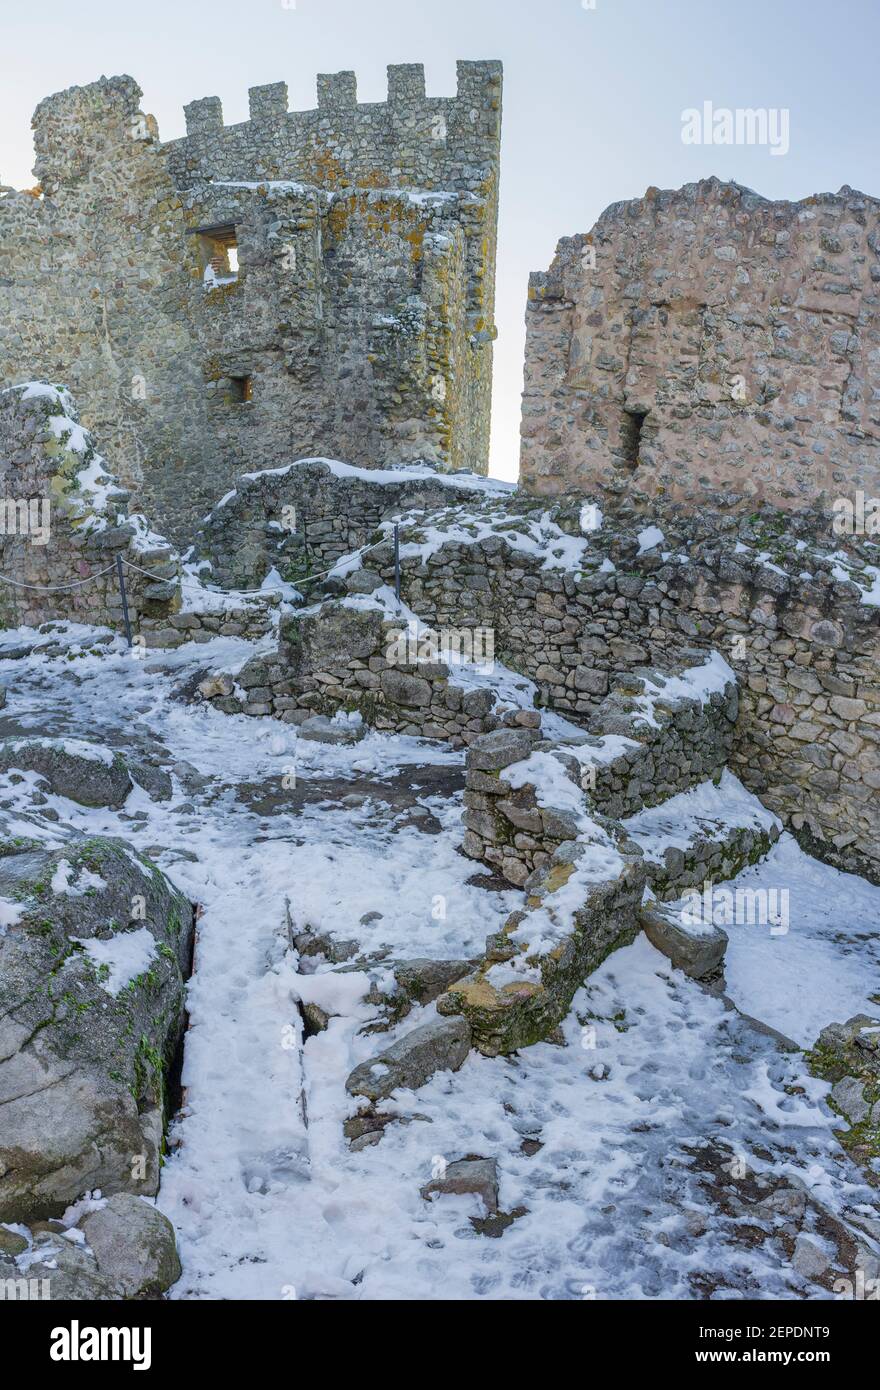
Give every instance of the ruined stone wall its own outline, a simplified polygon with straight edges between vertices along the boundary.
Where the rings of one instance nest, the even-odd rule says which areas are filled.
[[[46,98],[33,117],[39,193],[0,196],[0,386],[35,378],[62,382],[78,396],[85,424],[99,435],[111,465],[157,524],[178,540],[191,538],[198,520],[243,472],[326,452],[366,467],[416,459],[486,471],[488,455],[501,81],[498,63],[464,64],[456,98],[427,100],[420,68],[390,69],[389,103],[357,105],[349,76],[319,79],[319,107],[315,112],[287,113],[285,84],[251,91],[251,121],[225,128],[216,98],[191,104],[186,138],[162,146],[153,119],[140,111],[140,88],[128,77],[105,79]],[[217,229],[234,229],[239,272],[205,276]]]
[[[639,836],[639,813],[709,780],[719,783],[730,752],[737,713],[737,688],[733,679],[705,702],[678,698],[656,707],[656,727],[634,719],[628,720],[627,748],[620,749],[620,713],[635,682],[629,681],[611,695],[592,722],[595,731],[610,725],[615,733],[581,740],[545,738],[528,728],[505,728],[473,738],[467,746],[462,851],[521,888],[535,871],[548,868],[561,845],[578,840],[582,833],[581,813],[597,814],[603,825],[615,820],[620,837]],[[645,870],[651,890],[662,899],[675,898],[711,877],[730,878],[771,848],[781,832],[767,812],[740,816],[742,823],[712,824],[706,815],[698,818],[680,843],[645,856]],[[539,786],[551,758],[582,793],[579,807],[576,796],[548,796]]]
[[[279,593],[222,596],[208,592],[191,576],[182,574],[179,554],[165,538],[151,530],[145,516],[128,512],[129,496],[116,482],[90,435],[79,424],[76,406],[69,394],[37,382],[28,387],[0,390],[0,574],[16,582],[0,581],[0,629],[65,621],[108,627],[123,636],[124,612],[115,564],[121,556],[133,640],[139,648],[176,647],[185,641],[206,642],[218,635],[262,638],[276,624]]]
[[[880,879],[880,606],[864,602],[863,591],[832,560],[804,559],[795,537],[770,539],[774,560],[760,560],[759,540],[750,554],[739,554],[734,530],[713,532],[706,517],[704,529],[690,521],[667,533],[669,549],[639,553],[638,527],[603,531],[578,572],[547,569],[496,535],[469,545],[450,542],[422,564],[404,559],[402,596],[423,622],[435,629],[490,627],[495,631],[495,657],[537,682],[542,703],[588,725],[617,675],[649,663],[661,666],[694,648],[719,650],[739,676],[741,709],[729,766],[815,852],[834,863]],[[371,554],[367,562],[388,583],[392,577],[389,546]]]
[[[163,625],[179,607],[178,557],[171,547],[125,516],[127,497],[102,470],[102,462],[87,439],[79,449],[73,447],[71,430],[76,428],[73,403],[46,393],[30,395],[19,390],[0,391],[0,573],[15,580],[17,584],[0,583],[0,627],[35,626],[56,619],[106,626],[123,632],[123,608],[115,567],[117,554],[133,561],[141,568],[163,577],[157,580],[126,567],[125,575],[130,621],[135,632],[158,620]],[[95,480],[93,490],[82,485],[83,470]],[[17,511],[16,502],[28,509],[27,514]]]
[[[262,577],[290,542],[277,539],[281,509],[295,501],[300,523],[316,516],[316,571],[372,540],[380,520],[414,507],[402,526],[402,597],[419,619],[434,631],[492,629],[497,660],[537,683],[539,703],[589,726],[618,677],[650,663],[666,670],[669,662],[711,649],[721,652],[740,677],[741,711],[730,766],[809,845],[837,864],[880,875],[880,681],[880,591],[876,547],[869,541],[841,543],[817,511],[791,518],[769,508],[747,516],[689,515],[681,507],[657,505],[652,513],[664,528],[659,541],[645,550],[639,510],[611,517],[585,540],[580,533],[580,503],[567,501],[548,510],[528,496],[470,489],[464,481],[376,483],[310,461],[279,477],[252,479],[230,501],[229,539],[223,539],[222,507],[206,530],[207,553],[216,557],[222,574],[238,552],[244,572],[228,570],[240,584]],[[392,544],[385,540],[330,591],[370,592],[394,581]],[[664,784],[662,759],[643,779],[642,798]],[[566,544],[582,548],[578,564],[560,562]],[[623,762],[617,772],[628,782],[636,770]],[[427,557],[411,554],[427,541]]]
[[[379,730],[448,741],[455,747],[463,747],[475,737],[503,725],[533,729],[540,727],[540,713],[508,703],[489,687],[469,688],[457,683],[455,667],[439,659],[430,662],[401,660],[400,641],[406,642],[406,625],[387,615],[379,604],[363,598],[327,602],[281,617],[278,652],[253,658],[235,673],[210,675],[193,694],[225,713],[258,717],[273,715],[286,723],[302,726],[315,715],[359,714],[367,725]]]
[[[464,501],[473,494],[472,489],[448,476],[412,469],[399,472],[399,481],[385,475],[381,483],[338,464],[319,459],[304,459],[285,469],[266,471],[237,479],[234,490],[222,499],[205,519],[198,535],[199,556],[211,563],[211,581],[225,587],[248,587],[261,583],[272,567],[291,582],[329,569],[344,557],[374,542],[380,523],[418,508],[431,513]]]
[[[43,196],[20,193],[0,197],[0,387],[36,379],[68,386],[81,405],[84,423],[98,435],[111,467],[130,489],[136,504],[151,512],[152,490],[143,483],[153,457],[163,493],[178,492],[182,512],[190,503],[184,465],[187,438],[197,438],[202,421],[197,405],[203,389],[201,367],[189,327],[170,290],[182,274],[185,250],[180,204],[159,155],[154,125],[137,123],[140,91],[131,78],[117,78],[62,93],[41,103],[34,116],[35,169]]]
[[[611,205],[590,234],[561,239],[550,272],[532,275],[529,289],[521,464],[522,486],[543,497],[572,491],[603,497],[666,497],[697,507],[765,501],[793,510],[863,490],[868,497],[880,493],[880,202],[847,188],[795,202],[769,201],[735,184],[710,179],[675,191],[649,190],[643,199]]]
[[[590,722],[591,738],[575,743],[540,741],[531,729],[511,729],[472,740],[467,753],[463,853],[492,867],[517,886],[522,886],[531,872],[547,865],[559,844],[579,838],[578,817],[573,811],[540,803],[533,781],[512,786],[503,773],[535,752],[549,752],[584,795],[583,805],[617,821],[722,774],[730,753],[738,710],[737,687],[733,680],[706,700],[678,698],[656,705],[650,724],[632,700],[633,693],[644,688],[644,680],[628,680],[614,690]]]

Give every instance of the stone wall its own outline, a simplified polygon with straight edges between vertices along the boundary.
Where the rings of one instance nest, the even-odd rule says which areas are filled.
[[[736,683],[730,679],[702,700],[668,699],[661,720],[653,718],[643,748],[659,760],[668,753],[682,772],[667,775],[666,795],[659,796],[656,780],[646,784],[637,759],[619,792],[582,775],[599,760],[608,764],[622,735],[553,741],[528,728],[503,728],[471,740],[467,755],[463,851],[526,892],[524,906],[511,914],[501,932],[488,936],[483,958],[471,973],[454,981],[436,1003],[441,1015],[465,1017],[475,1046],[488,1055],[506,1054],[549,1036],[569,1011],[575,991],[609,953],[629,943],[644,925],[656,947],[688,972],[701,978],[718,971],[727,939],[721,930],[689,932],[673,911],[664,917],[656,905],[715,878],[727,880],[768,853],[780,833],[778,823],[728,775],[711,774],[721,785],[715,793],[705,775],[729,749],[736,712]],[[639,814],[625,821],[601,813],[599,804],[639,808]],[[670,808],[667,823],[641,805],[645,795]],[[719,816],[705,814],[715,796]],[[605,706],[627,700],[615,692]],[[692,670],[668,679],[692,680]],[[680,795],[698,787],[696,800]]]
[[[35,626],[52,619],[63,619],[123,629],[123,609],[115,567],[117,554],[162,577],[156,581],[126,566],[125,578],[130,618],[135,631],[155,620],[165,623],[180,605],[178,557],[168,543],[150,533],[140,518],[129,518],[125,511],[128,498],[105,470],[104,462],[78,424],[74,405],[67,396],[44,386],[30,390],[9,389],[0,393],[0,524],[0,571],[17,582],[0,584],[0,627]]]
[[[620,679],[587,723],[595,739],[579,747],[584,784],[588,787],[592,804],[605,815],[618,819],[658,804],[705,781],[717,779],[730,760],[739,710],[739,694],[733,671],[721,669],[714,689],[700,693],[698,682],[709,668],[699,665],[699,655],[682,650],[680,658],[690,657],[693,664],[672,672],[665,670],[638,671]]]
[[[463,502],[473,493],[466,483],[428,469],[411,468],[371,477],[367,471],[321,459],[303,459],[289,466],[238,477],[233,490],[206,516],[198,536],[199,555],[210,562],[212,581],[224,587],[259,585],[273,566],[290,583],[327,570],[343,558],[375,541],[381,523],[416,509],[431,512]]]
[[[469,544],[456,541],[438,547],[425,563],[404,557],[402,596],[423,622],[436,629],[483,626],[494,629],[496,658],[537,683],[540,704],[588,724],[609,690],[613,677],[651,663],[661,668],[693,649],[721,651],[740,679],[740,712],[730,766],[815,854],[876,880],[880,875],[880,605],[864,601],[877,577],[855,552],[841,561],[826,541],[808,540],[772,515],[722,522],[707,514],[699,518],[670,517],[662,545],[641,551],[639,522],[609,522],[591,540],[577,570],[545,567],[543,556],[530,556],[497,533]],[[387,583],[393,573],[389,546],[370,555],[368,562]],[[404,539],[423,534],[415,527]]]
[[[548,751],[551,746],[547,741],[540,741],[537,732],[529,729],[502,729],[474,739],[467,752],[463,820],[465,828],[462,849],[467,856],[485,864],[520,888],[534,869],[548,863],[555,849],[563,840],[576,838],[578,831],[570,815],[556,808],[541,807],[534,785],[527,783],[514,787],[501,776],[507,768],[520,763],[535,751]],[[553,751],[568,773],[572,770],[572,760]]]
[[[352,74],[319,79],[319,107],[313,112],[287,113],[285,84],[251,90],[251,121],[224,128],[219,102],[211,97],[187,107],[187,137],[162,146],[154,120],[140,110],[141,91],[130,77],[111,78],[51,96],[34,113],[37,191],[0,196],[0,386],[34,378],[65,382],[80,400],[85,424],[101,436],[110,463],[141,507],[175,540],[191,539],[198,520],[243,471],[314,454],[331,453],[365,467],[416,459],[486,471],[488,454],[501,92],[499,63],[460,63],[457,97],[428,100],[419,67],[391,68],[388,103],[357,105]],[[238,251],[238,272],[227,255],[230,244]]]
[[[232,500],[231,543],[224,543],[219,520],[209,548],[222,572],[246,582],[248,575],[227,569],[236,551],[254,556],[259,576],[277,553],[278,508],[295,498],[305,516],[313,505],[320,518],[313,569],[336,560],[342,546],[370,542],[382,517],[413,504],[401,527],[402,596],[411,610],[433,631],[492,629],[496,660],[536,682],[539,704],[589,726],[618,677],[651,665],[663,670],[715,649],[739,675],[741,709],[729,766],[813,850],[837,864],[876,877],[880,872],[880,816],[876,794],[880,780],[880,614],[877,554],[870,541],[848,540],[845,550],[817,511],[793,517],[771,508],[728,516],[658,505],[652,514],[662,527],[650,545],[638,506],[618,508],[596,532],[581,533],[580,503],[567,500],[552,507],[521,493],[481,491],[463,482],[442,497],[405,488],[391,495],[386,484],[333,474],[326,465],[307,463],[280,478],[256,479]],[[394,582],[393,547],[388,538],[328,588],[366,594]],[[640,778],[647,802],[652,780],[663,786],[664,758]],[[608,773],[629,780],[635,770],[624,761]]]
[[[456,670],[444,661],[407,660],[406,625],[398,618],[389,617],[380,603],[364,599],[325,602],[308,610],[282,616],[278,653],[251,659],[237,673],[209,675],[193,694],[226,713],[259,717],[271,715],[301,727],[316,716],[361,715],[367,725],[384,731],[449,741],[453,747],[462,747],[476,736],[502,725],[540,727],[540,712],[522,709],[500,698],[490,688],[468,688],[456,682]]]
[[[129,496],[118,484],[89,434],[80,425],[76,406],[68,393],[42,383],[0,391],[0,572],[16,583],[0,582],[0,627],[36,626],[60,620],[107,627],[124,634],[124,614],[115,561],[121,556],[131,629],[138,647],[177,647],[185,641],[207,642],[217,635],[260,638],[276,625],[278,593],[217,595],[207,592],[197,580],[181,571],[180,555],[166,539],[152,531],[143,514],[128,515]]]
[[[521,463],[521,482],[531,492],[546,496],[569,492],[608,497],[672,498],[697,506],[767,501],[792,510],[862,491],[868,496],[880,494],[880,201],[847,188],[795,202],[769,201],[744,188],[712,178],[671,192],[650,188],[643,198],[610,206],[589,234],[561,239],[550,271],[530,277]]]
[[[575,786],[584,791],[583,805],[617,821],[720,775],[729,758],[738,711],[736,682],[732,679],[704,700],[677,696],[664,703],[662,695],[650,704],[651,722],[647,722],[635,695],[665,678],[657,671],[650,682],[645,677],[630,679],[604,700],[589,725],[592,735],[564,743],[541,740],[530,730],[504,730],[473,740],[467,752],[463,851],[486,864],[520,887],[532,871],[547,865],[559,844],[579,837],[576,813],[556,804],[541,804],[533,781],[511,783],[504,773],[536,752],[546,753],[558,763]]]

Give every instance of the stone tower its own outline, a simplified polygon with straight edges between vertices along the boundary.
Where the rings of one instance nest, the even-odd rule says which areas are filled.
[[[421,65],[389,67],[387,102],[358,104],[354,73],[318,77],[317,109],[289,113],[285,83],[250,89],[250,120],[225,127],[219,98],[197,100],[186,108],[187,134],[162,145],[154,121],[140,110],[141,91],[131,77],[108,78],[46,98],[34,115],[37,191],[0,195],[0,387],[39,377],[68,385],[79,400],[83,423],[104,440],[108,460],[143,509],[180,541],[238,475],[321,453],[367,468],[417,460],[485,472],[488,466],[502,78],[498,62],[460,62],[455,97],[428,98]]]

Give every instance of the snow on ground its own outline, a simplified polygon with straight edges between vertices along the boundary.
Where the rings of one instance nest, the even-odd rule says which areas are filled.
[[[772,934],[765,925],[734,925],[726,927],[730,938],[725,973],[730,995],[739,1007],[805,1046],[812,1045],[822,1027],[832,1020],[843,1021],[859,1012],[877,1013],[880,990],[880,890],[861,878],[835,870],[805,855],[790,834],[784,834],[764,862],[743,871],[730,885],[734,889],[788,890],[788,931]]]
[[[343,1087],[350,1069],[435,1013],[417,1008],[390,1034],[362,1036],[376,1009],[364,1000],[369,977],[362,961],[345,974],[289,950],[285,918],[357,943],[373,977],[404,957],[474,955],[522,896],[469,883],[479,868],[459,855],[462,757],[445,746],[372,733],[352,748],[299,743],[289,727],[184,705],[170,693],[195,672],[247,648],[231,639],[134,660],[118,640],[83,630],[57,630],[58,644],[76,650],[4,661],[16,642],[0,638],[0,680],[9,691],[0,734],[95,739],[136,757],[157,756],[173,776],[173,800],[157,804],[136,787],[120,812],[82,808],[45,792],[36,774],[0,779],[0,810],[7,826],[62,844],[70,829],[117,834],[152,854],[177,885],[201,906],[184,1067],[185,1106],[177,1118],[158,1202],[177,1228],[183,1265],[176,1298],[499,1299],[818,1297],[770,1242],[748,1244],[708,1191],[709,1145],[746,1156],[750,1166],[798,1175],[835,1212],[870,1199],[856,1169],[843,1159],[824,1100],[827,1088],[717,997],[678,974],[644,939],[610,957],[580,992],[563,1029],[567,1046],[541,1044],[512,1059],[469,1057],[459,1074],[439,1074],[416,1094],[398,1092],[390,1105],[401,1116],[377,1147],[351,1153],[341,1126],[357,1107]],[[879,986],[876,930],[880,890],[806,859],[786,835],[766,864],[748,872],[759,883],[784,882],[792,888],[791,931],[773,939],[761,928],[731,928],[729,990],[739,1007],[805,1042],[829,1021],[853,1014]],[[468,1218],[482,1214],[475,1198],[420,1198],[437,1164],[475,1153],[498,1159],[503,1211],[525,1209],[497,1241],[478,1234]],[[304,1041],[296,999],[312,999],[334,1013],[327,1031]]]

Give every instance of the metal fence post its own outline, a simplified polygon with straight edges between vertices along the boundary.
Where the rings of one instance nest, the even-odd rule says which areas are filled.
[[[123,566],[121,555],[116,554],[116,568],[122,603],[126,636],[129,648],[133,646],[131,627],[125,586]]]
[[[400,579],[400,552],[399,523],[394,523],[394,554],[395,576],[395,595],[398,602],[401,596]]]

